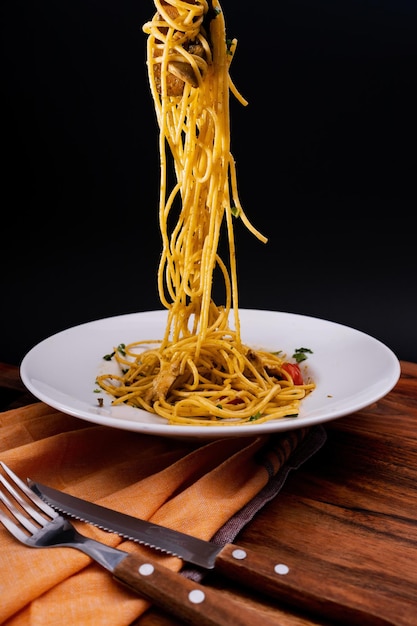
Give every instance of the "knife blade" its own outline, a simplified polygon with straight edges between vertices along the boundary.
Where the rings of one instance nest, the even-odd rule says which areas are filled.
[[[174,530],[113,510],[73,496],[37,482],[28,480],[28,484],[33,491],[51,506],[57,510],[79,520],[89,523],[107,531],[114,532],[125,538],[181,558],[185,561],[206,569],[214,568],[217,556],[222,547],[214,544]]]
[[[324,582],[321,586],[317,584],[318,577],[323,575],[320,571],[314,572],[288,562],[282,562],[268,554],[243,547],[235,543],[219,545],[192,536],[79,498],[27,478],[28,486],[48,504],[60,512],[146,546],[178,557],[188,562],[208,570],[213,570],[234,581],[259,591],[303,611],[307,610],[318,616],[336,619],[341,624],[367,626],[387,626],[392,623],[382,616],[375,613],[375,608],[370,606],[360,606],[353,595],[341,593],[337,598],[331,596]]]

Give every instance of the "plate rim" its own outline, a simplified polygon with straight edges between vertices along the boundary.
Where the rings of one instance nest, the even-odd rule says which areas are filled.
[[[166,309],[155,309],[105,317],[81,323],[64,329],[45,338],[33,346],[22,359],[19,370],[23,384],[37,399],[64,413],[95,424],[131,431],[174,438],[190,438],[215,439],[230,436],[245,437],[287,431],[335,420],[363,409],[388,394],[397,383],[401,374],[401,367],[399,359],[389,347],[377,338],[353,327],[319,317],[290,312],[251,308],[239,308],[242,340],[246,344],[243,329],[246,317],[261,315],[279,317],[309,324],[324,324],[327,328],[350,333],[354,336],[372,343],[375,347],[383,351],[388,358],[391,368],[384,387],[380,387],[377,392],[360,401],[349,410],[345,408],[325,417],[318,415],[293,418],[284,418],[259,424],[254,423],[236,426],[229,424],[210,426],[188,425],[171,425],[167,423],[154,423],[135,421],[117,417],[108,417],[96,406],[87,411],[79,409],[55,398],[42,391],[34,382],[34,377],[30,370],[30,364],[37,354],[54,342],[82,331],[105,324],[120,323],[127,319],[131,320],[158,316],[166,317],[168,313]],[[152,419],[164,420],[143,410],[131,408],[135,411],[139,411]],[[109,346],[103,345],[103,355]],[[313,356],[308,357],[314,366]],[[234,315],[232,308],[230,315]]]

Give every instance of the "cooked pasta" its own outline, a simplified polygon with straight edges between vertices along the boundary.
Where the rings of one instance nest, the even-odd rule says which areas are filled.
[[[164,336],[152,341],[144,340],[114,349],[113,358],[120,366],[120,373],[108,373],[97,377],[100,387],[114,396],[113,404],[127,403],[164,417],[171,423],[218,425],[242,424],[252,421],[257,423],[299,413],[299,402],[315,387],[312,382],[296,384],[283,365],[287,357],[246,346],[241,340],[236,259],[233,220],[238,218],[262,242],[268,241],[249,221],[242,208],[239,198],[235,163],[230,148],[229,93],[233,94],[243,106],[247,104],[231,80],[229,69],[235,53],[237,40],[227,41],[224,14],[216,0],[155,0],[156,14],[143,28],[147,36],[147,63],[149,82],[159,128],[160,183],[159,222],[162,239],[162,251],[158,272],[158,289],[161,302],[168,312]],[[225,301],[220,307],[213,301],[212,290],[215,272],[223,278]],[[229,250],[227,263],[219,256],[219,240],[225,229]]]

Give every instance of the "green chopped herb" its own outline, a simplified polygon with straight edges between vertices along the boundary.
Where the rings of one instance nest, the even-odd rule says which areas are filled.
[[[232,206],[231,207],[231,212],[234,217],[239,217],[240,213],[240,209],[234,205]]]
[[[297,361],[295,362],[299,363],[307,359],[307,355],[306,353],[312,354],[313,353],[311,349],[305,348],[298,348],[300,349],[295,349],[295,353],[291,356]]]
[[[124,343],[120,343],[118,347],[117,346],[117,351],[124,356],[126,355],[126,351],[125,350],[126,346]],[[116,352],[114,350],[112,353],[104,355],[103,358],[104,360],[109,361],[112,359]]]
[[[257,412],[257,413],[251,416],[248,421],[251,422],[251,421],[255,421],[262,417],[262,416],[261,412]]]

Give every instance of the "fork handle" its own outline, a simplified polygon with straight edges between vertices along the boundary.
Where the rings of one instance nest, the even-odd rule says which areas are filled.
[[[187,623],[205,626],[251,626],[259,621],[260,617],[259,611],[246,607],[237,601],[212,588],[206,587],[188,579],[181,575],[154,561],[149,561],[136,555],[129,554],[113,569],[113,575],[117,580],[166,611]],[[276,620],[270,619],[266,616],[262,616],[262,626],[277,626]]]

